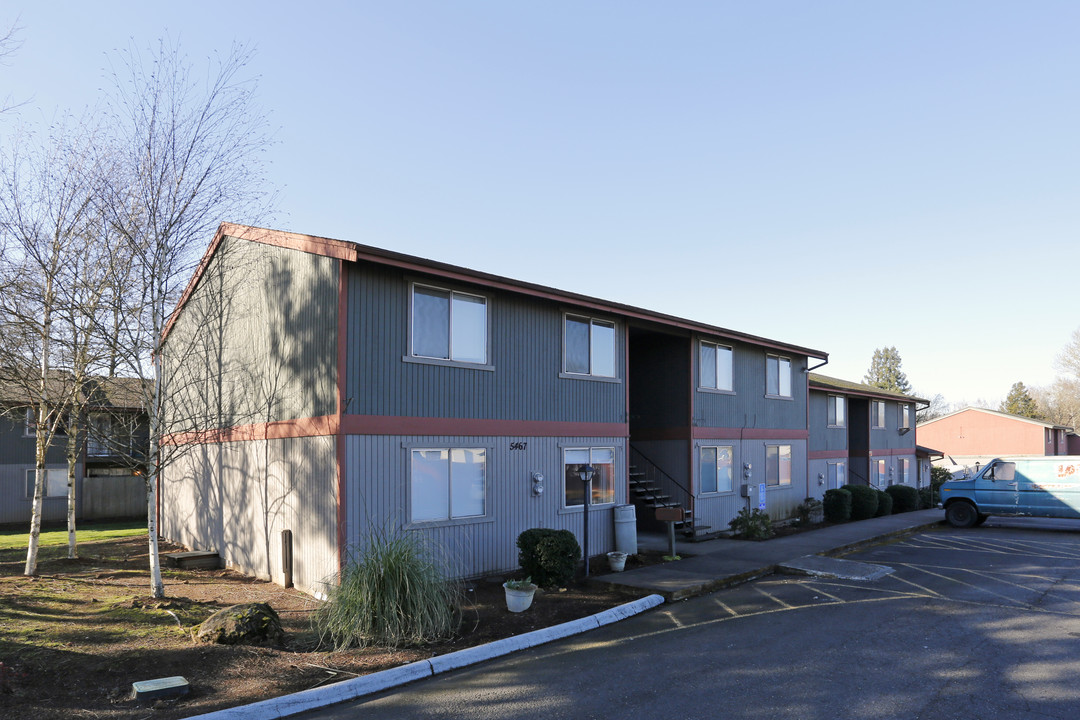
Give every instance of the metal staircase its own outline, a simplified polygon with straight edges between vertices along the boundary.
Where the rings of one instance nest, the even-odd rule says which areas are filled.
[[[693,513],[692,496],[689,490],[641,452],[637,447],[630,443],[629,472],[630,499],[637,509],[638,517],[653,518],[658,508],[682,508],[684,519],[675,523],[676,529],[690,540],[698,540],[708,538],[710,526],[700,524],[695,521]]]

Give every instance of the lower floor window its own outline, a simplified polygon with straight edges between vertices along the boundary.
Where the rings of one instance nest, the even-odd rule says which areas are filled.
[[[700,493],[730,492],[733,488],[732,466],[733,446],[720,446],[716,447],[700,447]]]
[[[887,479],[886,462],[883,458],[882,460],[872,461],[870,463],[870,483],[875,486],[879,486]]]
[[[791,485],[791,445],[767,445],[766,450],[766,484],[770,486]]]
[[[901,482],[904,484],[910,484],[910,459],[902,459],[901,462]]]
[[[614,448],[574,448],[564,450],[564,501],[566,507],[583,506],[585,495],[585,485],[580,474],[585,465],[591,465],[593,469],[590,504],[614,503]]]
[[[443,448],[439,449],[415,449],[411,451],[411,521],[422,522],[481,516],[485,515],[486,483],[486,453],[485,449],[465,448]]]
[[[846,462],[836,462],[834,463],[828,463],[828,488],[833,489],[839,488],[846,484]]]
[[[68,488],[67,469],[50,469],[46,471],[46,477],[44,489],[44,497],[60,497],[67,496]],[[33,498],[35,493],[36,475],[36,470],[32,469],[26,471],[26,497]]]

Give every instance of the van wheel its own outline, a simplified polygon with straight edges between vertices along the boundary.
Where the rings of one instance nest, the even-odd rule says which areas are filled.
[[[989,517],[989,515],[980,513],[977,517],[975,524],[975,526],[981,526]]]
[[[978,520],[978,514],[975,507],[969,503],[961,501],[953,503],[946,508],[946,519],[953,527],[960,528],[969,528],[975,526]]]

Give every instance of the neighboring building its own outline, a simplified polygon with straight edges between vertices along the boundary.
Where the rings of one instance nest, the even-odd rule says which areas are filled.
[[[141,464],[147,435],[146,413],[141,410],[141,399],[136,380],[125,378],[94,378],[84,389],[82,401],[86,416],[80,426],[86,429],[86,435],[78,439],[78,459],[75,469],[76,520],[118,519],[146,516],[146,493]],[[35,477],[36,431],[36,408],[29,406],[25,395],[10,385],[0,389],[0,399],[6,410],[0,417],[0,525],[28,523],[31,519]],[[46,457],[46,495],[43,502],[43,522],[63,522],[67,519],[68,437],[66,429],[53,440]]]
[[[941,451],[945,455],[944,464],[973,467],[996,457],[1050,456],[1070,454],[1068,435],[1072,432],[1072,428],[983,408],[966,408],[918,425],[918,431],[923,442]]]
[[[593,467],[589,544],[592,554],[614,549],[614,507],[637,500],[639,521],[647,520],[654,504],[682,505],[699,531],[720,530],[749,502],[740,492],[742,484],[766,484],[770,515],[786,518],[807,494],[807,369],[826,353],[603,300],[366,246],[285,232],[222,224],[172,319],[165,342],[166,398],[188,418],[168,418],[174,457],[161,469],[161,534],[189,547],[219,552],[228,566],[280,582],[283,578],[281,543],[292,537],[294,584],[315,594],[371,531],[415,530],[451,556],[455,574],[470,576],[513,570],[517,564],[516,536],[531,527],[565,528],[581,538],[584,491],[577,473],[586,465]],[[656,490],[646,489],[645,474],[656,479]]]
[[[866,484],[881,488],[894,484],[920,485],[914,416],[918,404],[927,404],[926,400],[862,384],[811,373],[809,377],[810,402],[808,423],[810,440],[809,456],[812,496],[821,498],[825,490],[839,487],[847,483]]]

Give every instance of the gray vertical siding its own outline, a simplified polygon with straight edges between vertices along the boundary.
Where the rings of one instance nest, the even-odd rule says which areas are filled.
[[[807,462],[806,441],[801,439],[753,440],[698,440],[694,442],[693,468],[696,497],[694,507],[695,517],[698,522],[710,526],[710,532],[727,530],[730,522],[742,508],[758,508],[758,485],[765,481],[766,445],[790,445],[792,454],[791,484],[786,486],[770,486],[767,490],[766,508],[771,520],[782,520],[794,516],[796,507],[807,497]],[[703,446],[732,445],[734,450],[734,492],[704,495],[700,494],[699,464],[700,460],[699,448]],[[740,486],[747,481],[743,474],[743,463],[751,463],[750,492],[749,500],[740,496]]]
[[[29,461],[21,464],[10,464],[0,465],[0,524],[8,524],[29,523],[32,515],[33,496],[27,496],[27,482],[26,473],[34,469],[32,452]],[[48,497],[43,499],[42,522],[56,522],[67,521],[67,496],[58,497]],[[81,509],[83,470],[81,464],[76,467],[76,517],[82,517]],[[67,470],[67,463],[50,463],[46,465],[46,470]]]
[[[816,390],[809,390],[809,413],[808,417],[809,433],[809,452],[832,451],[846,451],[848,447],[848,426],[852,419],[845,414],[845,427],[828,427],[828,397],[837,394]],[[846,410],[851,409],[845,398]]]
[[[625,324],[617,322],[617,383],[561,378],[563,311],[570,309],[553,302],[432,279],[388,268],[361,263],[348,265],[348,355],[346,369],[347,414],[411,417],[436,417],[625,423]],[[489,326],[488,348],[491,370],[403,361],[409,353],[409,295],[412,281],[421,281],[440,287],[486,296]]]
[[[171,331],[165,347],[167,413],[171,419],[170,432],[220,428],[264,422],[329,415],[336,411],[337,324],[339,288],[337,260],[289,249],[225,238]]]
[[[372,528],[419,532],[429,543],[445,552],[451,574],[462,577],[511,572],[517,568],[516,537],[526,529],[540,527],[570,530],[582,542],[582,509],[562,509],[563,447],[615,447],[615,504],[627,503],[625,438],[608,438],[348,436],[346,442],[347,482],[347,540],[351,549],[362,545]],[[476,447],[488,449],[486,516],[476,521],[409,525],[409,447]],[[614,550],[613,504],[594,508],[590,514],[590,555]],[[532,473],[541,472],[545,478],[543,495],[533,494]],[[526,442],[525,450],[510,449],[514,442]]]
[[[337,571],[337,473],[334,438],[329,436],[278,440],[192,445],[163,469],[161,487],[162,535],[191,549],[217,551],[228,566],[257,577],[281,583],[281,530],[289,529],[293,531],[294,585],[316,595],[324,591],[323,583]]]
[[[692,381],[695,389],[694,424],[700,427],[777,429],[806,429],[807,357],[787,353],[776,353],[761,347],[706,337],[703,339],[733,346],[733,394],[722,394],[698,391],[698,337],[694,342]],[[770,354],[778,354],[791,360],[792,397],[789,399],[766,398],[766,357]]]
[[[914,402],[907,403],[911,408],[910,431],[904,434],[900,434],[899,427],[899,407],[901,403],[894,401],[885,401],[885,416],[886,424],[884,429],[870,429],[870,447],[874,449],[910,449],[914,455],[915,435]]]

